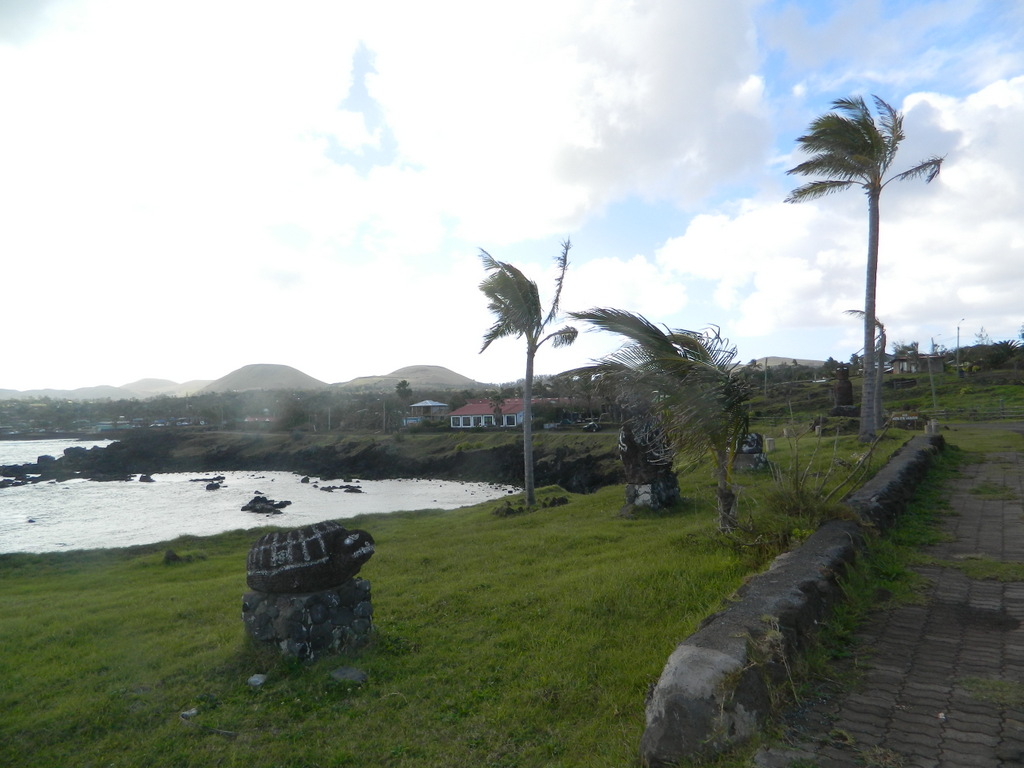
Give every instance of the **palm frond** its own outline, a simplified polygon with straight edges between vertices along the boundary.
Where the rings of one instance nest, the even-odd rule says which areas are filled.
[[[878,96],[873,96],[874,101],[881,125],[878,133],[883,145],[882,176],[891,165],[894,160],[900,144],[905,138],[903,127],[903,115]]]
[[[821,176],[827,179],[845,181],[859,179],[865,176],[865,164],[863,156],[852,156],[845,153],[833,152],[823,152],[817,154],[787,171],[787,175]]]
[[[560,298],[568,265],[568,255],[571,248],[571,241],[567,238],[562,244],[562,251],[556,262],[559,270],[559,274],[556,280],[556,287],[550,310],[543,324],[545,327],[555,320],[558,313],[560,305]]]
[[[506,337],[529,336],[533,342],[540,330],[541,306],[537,286],[513,265],[495,259],[485,251],[481,250],[481,260],[489,273],[479,286],[488,301],[488,308],[496,320],[484,336],[481,351],[485,350],[495,340]]]
[[[843,97],[835,99],[832,105],[833,109],[846,113],[849,119],[856,121],[861,121],[871,118],[870,112],[862,96],[853,96],[851,97]]]
[[[576,341],[579,332],[574,326],[566,326],[549,334],[540,341],[538,346],[551,339],[553,348],[567,347],[571,345]]]
[[[819,180],[795,189],[786,199],[786,203],[816,199],[845,188],[855,182],[870,190],[878,191],[890,182],[922,177],[929,183],[937,176],[944,158],[934,156],[905,171],[886,179],[900,145],[905,138],[902,114],[878,96],[872,96],[878,119],[877,124],[863,98],[858,96],[834,100],[831,111],[812,120],[809,132],[797,139],[798,147],[812,156],[786,172],[791,175],[816,176]]]
[[[897,144],[903,141],[905,137],[902,126],[903,124],[903,118],[902,114],[884,100],[877,96],[873,96],[876,111],[879,115],[883,135],[889,137]]]
[[[845,315],[858,317],[863,319],[866,313],[863,310],[855,309],[844,310]],[[874,319],[874,326],[884,332],[885,330],[885,326],[876,316]]]
[[[637,347],[635,355],[639,357],[652,358],[661,356],[668,357],[679,354],[679,349],[674,342],[672,332],[667,329],[663,330],[640,315],[623,310],[607,308],[593,308],[587,311],[570,313],[569,317],[587,322],[599,329],[625,337],[632,345]],[[694,333],[689,331],[676,331],[677,336]]]
[[[732,375],[737,351],[715,326],[701,332],[680,329],[660,328],[642,316],[621,310],[609,309],[592,309],[585,312],[573,313],[573,317],[590,323],[599,329],[623,336],[627,340],[619,349],[591,365],[571,372],[576,375],[607,377],[621,388],[640,392],[660,410],[672,436],[672,441],[682,453],[692,455],[722,450],[733,451],[749,427],[746,405],[751,393],[744,383]]]
[[[816,180],[795,189],[785,198],[784,202],[793,203],[817,199],[836,192],[842,191],[857,183],[853,181],[831,180]]]
[[[929,183],[939,174],[944,157],[933,156],[927,160],[920,163],[912,168],[902,172],[892,177],[889,181],[900,181],[914,178],[925,177],[926,183]]]

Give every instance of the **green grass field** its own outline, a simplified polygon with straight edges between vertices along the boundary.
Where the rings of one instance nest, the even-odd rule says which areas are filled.
[[[240,616],[247,550],[257,531],[171,542],[177,553],[201,556],[188,564],[163,565],[163,547],[0,558],[0,711],[0,764],[45,766],[224,765],[232,766],[395,765],[627,765],[634,758],[642,724],[642,699],[671,650],[746,574],[730,549],[715,536],[710,509],[693,508],[668,517],[628,520],[616,516],[623,490],[612,488],[590,497],[574,497],[568,505],[510,518],[495,518],[489,505],[451,512],[402,513],[351,522],[374,532],[378,552],[361,574],[373,583],[377,641],[356,659],[328,659],[309,666],[286,663],[273,652],[252,649],[244,637]],[[361,689],[332,681],[329,672],[352,663],[371,677]],[[245,683],[254,672],[270,675],[258,691]],[[178,714],[192,708],[201,710],[186,725]]]
[[[505,518],[494,516],[496,502],[450,512],[430,511],[369,516],[344,523],[371,531],[378,551],[360,574],[373,583],[375,642],[356,657],[331,657],[309,665],[282,660],[275,651],[253,648],[245,638],[240,615],[247,549],[264,529],[182,539],[153,547],[0,557],[0,765],[9,766],[555,766],[636,766],[645,695],[673,648],[762,564],[745,556],[716,532],[712,481],[705,467],[681,478],[687,501],[670,514],[620,518],[624,490],[614,486],[584,497],[544,488],[540,494],[569,495],[570,504]],[[761,492],[771,481],[765,474],[742,476],[741,513],[747,517],[762,515]],[[329,672],[347,664],[367,672],[370,681],[361,687],[333,681]],[[849,437],[813,459],[827,464],[862,449]],[[169,546],[193,561],[165,566],[162,553]],[[880,445],[876,464],[904,440],[896,433]],[[269,675],[260,689],[245,683],[254,672]],[[781,444],[775,459],[785,465],[787,447]]]

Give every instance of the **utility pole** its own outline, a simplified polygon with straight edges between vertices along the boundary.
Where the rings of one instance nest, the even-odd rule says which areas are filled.
[[[957,326],[957,335],[956,358],[957,377],[963,378],[964,374],[960,366],[960,325],[964,320],[966,318],[961,318]]]

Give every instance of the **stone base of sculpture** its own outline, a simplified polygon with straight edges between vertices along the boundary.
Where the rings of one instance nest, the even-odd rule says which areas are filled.
[[[351,652],[365,646],[371,638],[373,610],[369,580],[354,578],[336,587],[308,593],[270,593],[251,591],[243,594],[242,617],[248,635],[256,642],[277,646],[284,655],[311,661],[324,655]]]
[[[637,507],[655,510],[660,510],[672,506],[680,501],[680,493],[677,478],[673,473],[646,483],[627,483],[625,490],[626,505],[622,512],[627,512]]]
[[[770,466],[767,454],[762,453],[758,454],[738,454],[735,458],[734,469],[750,471],[767,469]]]

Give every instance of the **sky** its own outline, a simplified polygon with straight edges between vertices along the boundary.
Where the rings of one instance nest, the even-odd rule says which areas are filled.
[[[844,360],[861,349],[862,327],[846,310],[863,309],[867,200],[858,188],[800,205],[782,202],[805,179],[785,174],[804,158],[795,141],[838,97],[878,95],[905,114],[905,134],[893,171],[944,155],[939,177],[891,184],[882,193],[878,312],[891,341],[968,345],[982,330],[994,340],[1019,338],[1024,317],[1024,5],[1016,0],[724,0],[684,3],[673,0],[522,0],[514,4],[459,0],[373,2],[226,0],[0,0],[0,389],[72,388],[154,379],[215,379],[252,362],[289,365],[330,384],[418,365],[440,365],[481,382],[510,383],[524,376],[525,345],[510,338],[479,351],[492,320],[481,292],[481,249],[522,269],[550,301],[561,242],[573,243],[560,307],[567,311],[614,306],[670,328],[719,327],[744,361],[767,356]],[[536,371],[548,375],[584,364],[618,347],[617,337],[590,330],[570,348],[540,350]]]

